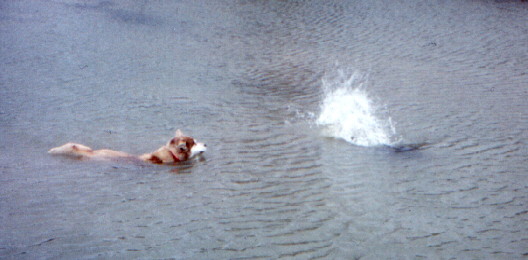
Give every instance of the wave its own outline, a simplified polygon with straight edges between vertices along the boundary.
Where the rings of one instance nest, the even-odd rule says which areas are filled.
[[[316,124],[324,128],[324,133],[330,137],[339,138],[355,145],[368,147],[377,146],[392,146],[398,141],[395,141],[396,131],[394,126],[390,117],[382,118],[381,113],[377,112],[378,107],[369,96],[366,90],[367,80],[367,76],[357,71],[347,75],[343,70],[338,70],[336,75],[326,75],[322,81],[322,85],[324,96],[320,108],[320,114],[316,120]]]

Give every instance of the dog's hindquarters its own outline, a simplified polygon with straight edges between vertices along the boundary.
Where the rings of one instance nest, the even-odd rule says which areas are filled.
[[[73,143],[70,142],[58,147],[53,148],[48,151],[48,153],[53,154],[64,155],[79,156],[77,157],[85,156],[89,156],[94,152],[91,148],[81,144]]]
[[[110,150],[106,149],[98,150],[93,150],[89,147],[81,144],[73,143],[67,143],[63,145],[49,150],[48,153],[52,154],[61,155],[71,156],[81,158],[85,157],[97,159],[127,158],[131,158],[135,156],[133,156],[127,153],[123,152]]]

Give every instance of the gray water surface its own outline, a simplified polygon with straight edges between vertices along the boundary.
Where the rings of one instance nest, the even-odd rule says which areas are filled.
[[[528,257],[528,3],[517,1],[153,1],[1,1],[0,10],[0,259],[80,259],[88,258],[127,259],[519,259]],[[384,146],[361,147],[324,133],[324,128],[316,123],[325,95],[323,79],[336,79],[358,72],[365,76],[363,87],[376,109],[376,117],[393,124],[393,137],[403,144],[428,144],[415,151],[397,152]],[[72,140],[96,148],[110,148],[138,154],[154,150],[168,141],[177,128],[208,144],[209,149],[202,159],[176,166],[139,165],[116,162],[101,163],[50,156],[46,150]]]

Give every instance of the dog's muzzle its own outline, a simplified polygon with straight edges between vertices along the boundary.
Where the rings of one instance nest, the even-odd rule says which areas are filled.
[[[204,153],[207,149],[207,145],[203,143],[201,143],[195,142],[195,144],[191,149],[191,157],[193,157],[200,154]]]

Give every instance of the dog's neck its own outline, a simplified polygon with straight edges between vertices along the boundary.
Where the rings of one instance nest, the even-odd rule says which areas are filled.
[[[175,162],[181,162],[181,160],[170,150],[168,150],[174,161]]]

